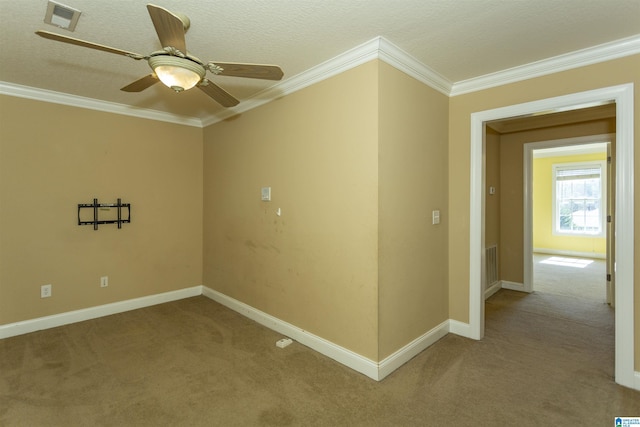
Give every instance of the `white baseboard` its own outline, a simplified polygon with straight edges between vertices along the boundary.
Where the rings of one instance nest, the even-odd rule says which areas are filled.
[[[523,283],[512,282],[508,281],[501,281],[501,287],[504,289],[514,290],[524,292],[525,288]]]
[[[269,328],[295,340],[304,345],[342,364],[375,380],[380,381],[427,348],[449,333],[472,339],[470,324],[451,319],[445,321],[403,347],[380,362],[376,362],[318,336],[254,308],[246,304],[204,286],[196,286],[189,288],[73,311],[0,326],[0,339],[83,321],[200,295],[205,296]],[[502,281],[502,287],[508,289],[523,290],[523,284]],[[634,377],[634,388],[640,391],[640,372],[636,371]]]
[[[456,320],[450,319],[449,322],[449,332],[463,337],[474,339],[471,332],[471,324],[462,322]]]
[[[437,341],[449,332],[449,320],[442,323],[389,356],[379,363],[371,360],[354,352],[304,330],[209,288],[203,286],[203,295],[243,315],[308,347],[340,363],[377,381],[381,380]]]
[[[378,380],[381,380],[406,363],[414,357],[449,333],[449,319],[429,331],[384,359],[379,363],[378,374]]]
[[[640,373],[639,371],[635,371],[634,374],[634,389],[640,391]]]
[[[196,286],[179,290],[102,305],[28,320],[4,325],[0,325],[0,339],[6,338],[83,321],[128,311],[186,298],[201,295],[202,293],[202,286]]]
[[[560,250],[548,248],[533,248],[534,254],[559,255],[565,256],[585,258],[596,259],[606,259],[606,254],[597,253],[591,252],[585,252],[564,250]]]
[[[205,296],[269,328],[295,340],[304,345],[352,369],[378,381],[384,378],[449,332],[450,323],[448,319],[378,363],[327,340],[211,289],[203,286],[196,286],[190,288],[97,306],[4,325],[0,325],[0,339],[6,338],[92,319],[200,295]]]
[[[486,300],[502,288],[502,283],[501,281],[497,281],[487,288],[484,293],[484,299]]]
[[[207,287],[203,286],[203,295],[251,319],[270,329],[274,330],[320,353],[337,361],[342,364],[375,380],[379,379],[378,369],[380,364],[367,358],[295,326],[270,315],[232,298]]]

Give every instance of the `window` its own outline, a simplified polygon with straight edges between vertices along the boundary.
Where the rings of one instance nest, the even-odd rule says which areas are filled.
[[[606,169],[606,163],[602,161],[581,163],[561,164],[553,164],[553,202],[554,234],[563,234],[593,236],[605,236]]]

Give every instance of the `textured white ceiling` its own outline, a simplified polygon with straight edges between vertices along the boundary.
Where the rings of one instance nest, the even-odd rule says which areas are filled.
[[[158,0],[153,3],[191,18],[191,27],[186,36],[189,52],[205,61],[266,63],[281,65],[286,80],[378,36],[383,37],[453,83],[640,34],[640,0],[268,0]],[[223,109],[198,90],[176,94],[159,83],[141,93],[125,93],[118,89],[151,71],[146,62],[43,39],[33,34],[38,28],[142,54],[149,54],[160,46],[143,0],[62,0],[58,1],[82,11],[76,31],[72,33],[43,23],[47,0],[0,0],[0,55],[0,81],[166,112],[188,117],[205,118]],[[216,82],[242,101],[276,83],[242,78],[215,77]]]

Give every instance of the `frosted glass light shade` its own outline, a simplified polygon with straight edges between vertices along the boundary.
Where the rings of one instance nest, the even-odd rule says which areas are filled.
[[[156,56],[149,58],[149,64],[163,84],[172,89],[178,92],[190,89],[196,85],[204,76],[206,71],[202,65],[188,59],[172,56],[164,55],[162,56]]]

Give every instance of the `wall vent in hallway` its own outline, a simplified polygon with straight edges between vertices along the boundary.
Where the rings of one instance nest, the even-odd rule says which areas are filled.
[[[486,263],[486,288],[488,288],[497,282],[498,282],[498,264],[497,249],[497,245],[493,245],[485,249],[486,253],[485,255]]]

